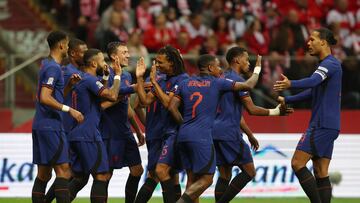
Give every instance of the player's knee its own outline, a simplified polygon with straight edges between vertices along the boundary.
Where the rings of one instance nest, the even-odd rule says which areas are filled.
[[[92,177],[94,177],[94,179],[101,181],[107,181],[108,179],[108,174],[106,173],[100,173],[96,174]]]
[[[60,177],[68,179],[70,178],[72,174],[71,175],[71,171],[69,165],[70,164],[65,163],[67,164],[61,164],[54,167],[55,173],[56,173],[56,177]]]
[[[51,179],[52,175],[51,173],[38,173],[37,175],[37,179],[38,178],[43,181],[46,182],[47,182]]]
[[[247,173],[249,176],[250,178],[251,176],[251,179],[255,178],[256,174],[256,170],[249,170],[251,171],[247,171]]]
[[[161,181],[165,180],[170,178],[169,171],[169,167],[165,165],[162,164],[158,164],[156,167],[156,171],[155,169],[156,175],[160,180]]]
[[[295,159],[292,159],[291,162],[292,169],[296,172],[297,171],[304,167],[304,165],[302,163]]]
[[[213,176],[210,176],[208,175],[204,178],[205,182],[204,186],[207,188],[211,186],[213,182]]]
[[[135,165],[137,166],[130,167],[130,173],[132,176],[136,176],[137,177],[142,175],[144,171],[143,167],[141,166],[143,165]]]

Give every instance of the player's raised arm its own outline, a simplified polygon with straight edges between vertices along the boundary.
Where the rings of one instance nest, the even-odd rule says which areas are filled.
[[[119,61],[118,57],[115,61],[114,66],[114,71],[115,73],[114,80],[113,84],[111,88],[105,88],[100,94],[101,97],[109,100],[113,102],[115,102],[117,101],[120,88],[121,80],[121,76],[122,70]]]
[[[146,67],[143,56],[142,58],[141,56],[137,63],[136,71],[137,83],[137,91],[141,104],[145,105],[146,106],[150,104],[155,101],[156,98],[155,97],[151,92],[147,93],[145,92],[144,85],[144,77],[143,79],[146,69]]]
[[[156,94],[158,98],[165,108],[168,108],[170,101],[174,94],[175,93],[171,92],[168,94],[165,93],[162,89],[158,83],[156,79],[157,72],[155,62],[154,60],[152,67],[151,66],[150,81],[154,88]]]
[[[81,80],[81,76],[78,74],[72,74],[69,80],[64,89],[64,97],[66,97],[71,90],[73,86],[74,85]]]
[[[291,114],[293,111],[293,109],[288,107],[284,104],[283,105],[281,104],[277,105],[274,109],[268,109],[261,107],[255,105],[252,100],[251,97],[244,97],[243,99],[242,97],[242,102],[245,108],[250,115],[263,116],[281,116]]]
[[[259,76],[259,75],[261,71],[261,62],[262,56],[258,55],[257,58],[256,65],[254,69],[254,71],[251,77],[245,82],[236,82],[234,86],[234,90],[236,91],[243,90],[250,90],[254,88],[257,83]]]

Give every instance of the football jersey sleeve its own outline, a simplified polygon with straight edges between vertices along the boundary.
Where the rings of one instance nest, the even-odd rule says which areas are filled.
[[[216,84],[218,89],[221,91],[232,91],[235,84],[235,81],[234,81],[230,79],[226,79],[220,78],[216,80]]]
[[[105,86],[98,80],[96,79],[98,78],[93,77],[89,77],[87,80],[87,88],[94,94],[98,96],[102,93],[101,92],[105,89]]]
[[[184,90],[182,90],[184,86],[185,82],[186,81],[182,82],[175,88],[174,89],[174,96],[180,99],[181,101],[182,99],[182,91]]]
[[[45,86],[49,88],[54,89],[56,83],[62,76],[61,70],[58,68],[54,66],[51,66],[46,69],[44,73],[44,77],[43,77],[41,82],[41,86]]]

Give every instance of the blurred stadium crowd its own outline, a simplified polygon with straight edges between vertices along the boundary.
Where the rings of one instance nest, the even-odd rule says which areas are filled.
[[[120,41],[128,43],[130,54],[138,56],[146,56],[150,53],[155,53],[158,49],[166,44],[171,44],[179,49],[183,55],[196,55],[208,53],[222,56],[229,47],[236,45],[246,47],[250,53],[268,56],[264,61],[264,70],[261,81],[258,87],[259,93],[274,99],[278,94],[271,90],[273,83],[279,79],[281,72],[291,79],[298,79],[310,75],[316,66],[317,60],[306,53],[306,42],[310,32],[314,27],[325,26],[331,29],[336,35],[339,42],[333,49],[334,55],[343,62],[344,75],[342,96],[343,100],[343,108],[360,108],[360,70],[359,66],[360,40],[360,0],[221,0],[81,0],[77,1],[63,0],[38,0],[44,12],[50,12],[61,26],[73,32],[75,36],[87,42],[92,47],[96,47],[104,50],[109,41]],[[187,67],[190,74],[197,73],[191,60],[187,60]],[[270,105],[261,97],[255,101],[260,105]],[[301,104],[304,108],[307,104]]]

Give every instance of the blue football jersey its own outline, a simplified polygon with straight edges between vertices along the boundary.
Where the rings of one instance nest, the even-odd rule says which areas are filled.
[[[169,95],[171,91],[172,92],[175,93],[180,84],[180,83],[189,78],[189,76],[185,73],[179,75],[168,77],[170,76],[165,77],[163,81],[159,84],[164,92]],[[164,135],[177,132],[179,126],[173,118],[170,112],[164,107],[162,108],[161,109],[161,122],[163,125],[163,130],[162,134]]]
[[[87,73],[82,74],[82,80],[77,83],[74,87],[72,96],[73,104],[74,108],[81,112],[84,117],[84,121],[73,128],[68,135],[69,141],[98,141],[102,140],[99,130],[99,125],[101,113],[101,99],[100,94],[105,88],[103,84],[98,80],[98,78]]]
[[[117,139],[125,139],[127,136],[132,135],[130,124],[128,120],[128,105],[129,105],[128,101],[129,95],[125,95],[121,101],[114,105],[104,110],[101,117],[101,123],[100,125],[101,133],[104,139],[112,138]],[[121,77],[121,88],[130,87],[132,82],[132,78],[129,72],[123,71]],[[113,86],[114,78],[115,74],[112,68],[110,68],[110,73],[108,83],[109,87]]]
[[[56,63],[53,59],[47,58],[42,60],[38,76],[38,81],[36,99],[36,103],[35,105],[36,111],[33,122],[32,128],[38,130],[63,130],[62,117],[62,112],[54,109],[46,105],[40,103],[40,96],[42,87],[47,87],[53,90],[52,96],[58,103],[63,103],[63,99],[64,80],[60,65]]]
[[[146,108],[146,123],[145,130],[146,140],[159,139],[161,139],[163,134],[163,124],[161,114],[162,110],[164,107],[158,99],[156,97],[156,100]],[[161,87],[162,86],[164,81],[163,78],[167,76],[163,74],[159,74],[157,77],[157,81]],[[149,82],[149,78],[147,78],[146,81]],[[154,93],[153,91],[155,90],[152,90],[153,94]]]
[[[182,100],[183,108],[183,113],[182,113],[184,122],[180,127],[178,135],[178,142],[184,142],[188,141],[197,142],[204,142],[208,143],[212,142],[212,129],[216,114],[216,111],[220,97],[223,92],[232,90],[234,85],[234,81],[227,79],[223,79],[208,75],[203,76],[197,76],[184,80],[176,90],[176,96]]]
[[[213,140],[224,140],[228,141],[233,140],[238,140],[240,134],[241,136],[240,121],[242,116],[242,112],[243,106],[240,100],[244,97],[249,96],[248,91],[240,91],[236,92],[227,92],[222,95],[218,106],[216,116],[213,127]],[[229,70],[224,73],[224,77],[232,80],[236,82],[245,82],[245,79],[243,78],[233,70]]]
[[[74,74],[78,74],[81,76],[83,72],[76,68],[73,64],[69,63],[68,65],[62,67],[62,69],[64,77],[64,84],[65,86],[68,84],[70,77]],[[72,128],[76,125],[76,121],[73,117],[72,118],[68,112],[63,112],[63,123],[64,129],[66,133],[70,132]],[[64,98],[64,104],[74,108],[72,104],[72,92],[74,91],[70,91]]]
[[[334,56],[330,55],[321,61],[316,71],[314,72],[321,76],[323,81],[317,86],[312,88],[312,114],[310,122],[310,127],[320,127],[333,129],[340,130],[340,120],[341,98],[342,72],[341,64]]]

